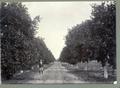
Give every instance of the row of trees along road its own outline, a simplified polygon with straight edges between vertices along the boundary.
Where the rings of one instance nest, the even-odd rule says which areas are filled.
[[[51,52],[46,46],[42,38],[36,38],[35,35],[36,31],[38,28],[38,24],[40,21],[40,20],[39,16],[37,16],[32,20],[28,13],[27,8],[23,5],[20,3],[1,3],[0,10],[0,14],[1,14],[0,18],[1,34],[1,69],[2,79],[10,79],[15,73],[20,71],[21,70],[26,70],[31,69],[32,66],[39,63],[40,59],[44,60],[43,61],[43,64],[48,64],[53,61],[55,60],[55,59]]]
[[[60,56],[60,61],[67,62],[71,64],[75,64],[79,62],[87,62],[91,60],[96,60],[101,63],[104,69],[104,77],[107,78],[108,78],[108,72],[106,68],[107,68],[107,65],[105,64],[110,63],[108,64],[114,68],[112,69],[116,69],[116,26],[115,28],[116,22],[116,15],[115,2],[110,2],[104,3],[104,2],[100,5],[92,5],[92,9],[91,18],[90,20],[87,20],[83,22],[82,23],[75,26],[70,29],[66,37],[66,45],[63,49]]]

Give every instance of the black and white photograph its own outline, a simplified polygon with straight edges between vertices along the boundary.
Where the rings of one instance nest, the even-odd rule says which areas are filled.
[[[0,84],[84,84],[103,84],[101,83],[108,84],[117,84],[116,55],[116,1],[48,1],[36,2],[1,2],[0,7],[0,41],[1,64],[0,68],[1,74],[0,78],[1,80]]]

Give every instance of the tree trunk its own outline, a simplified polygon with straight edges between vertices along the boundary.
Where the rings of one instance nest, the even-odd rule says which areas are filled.
[[[104,78],[106,78],[107,80],[108,76],[108,72],[107,67],[107,62],[103,68],[104,68]]]
[[[84,70],[86,70],[87,72],[88,68],[88,64],[89,63],[85,62],[85,66]]]

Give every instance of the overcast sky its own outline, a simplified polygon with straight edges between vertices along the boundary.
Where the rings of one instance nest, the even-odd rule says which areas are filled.
[[[90,19],[90,16],[92,9],[90,5],[93,3],[99,4],[102,2],[98,1],[97,2],[85,1],[73,2],[73,1],[71,2],[26,2],[22,3],[25,4],[28,9],[28,11],[31,17],[33,18],[38,15],[40,15],[41,19],[41,21],[39,25],[39,29],[37,33],[37,36],[43,37],[45,42],[47,46],[51,51],[55,57],[57,59],[58,59],[60,54],[62,50],[65,45],[65,35],[67,35],[68,29],[76,25],[76,24],[80,24],[81,22],[87,20],[85,19]]]

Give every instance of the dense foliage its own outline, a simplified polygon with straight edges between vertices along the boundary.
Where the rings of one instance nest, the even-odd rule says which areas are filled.
[[[102,66],[105,66],[107,62],[108,63],[114,68],[116,68],[116,26],[115,28],[116,22],[116,15],[115,2],[104,2],[100,5],[92,5],[92,8],[91,19],[81,23],[75,26],[71,29],[69,31],[66,37],[66,46],[63,50],[60,56],[60,61],[67,62],[73,64],[75,64],[82,61],[83,62],[87,62],[90,60],[96,60],[100,62],[101,62]]]
[[[27,11],[27,8],[23,5],[20,3],[1,3],[0,10],[0,14],[1,14],[0,18],[1,34],[1,67],[2,73],[1,71],[2,77],[2,78],[6,79],[10,79],[13,75],[15,73],[21,70],[31,69],[32,66],[36,64],[38,64],[40,59],[43,59],[44,63],[47,64],[54,60],[54,58],[51,52],[46,46],[43,40],[44,39],[39,38],[35,38],[34,36],[36,31],[38,27],[37,26],[38,22],[40,22],[39,16],[36,17],[32,20]]]

